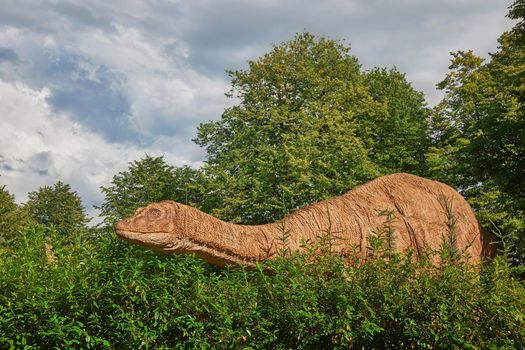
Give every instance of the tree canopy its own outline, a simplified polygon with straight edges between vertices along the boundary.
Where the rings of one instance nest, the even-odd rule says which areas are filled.
[[[0,246],[8,246],[19,237],[19,231],[30,222],[27,212],[24,208],[16,204],[13,195],[8,192],[5,186],[0,186]]]
[[[131,162],[127,170],[120,172],[112,178],[111,186],[101,187],[105,197],[99,209],[106,223],[111,224],[118,220],[131,215],[138,208],[162,200],[174,200],[182,203],[199,205],[198,190],[195,183],[199,181],[200,172],[187,166],[181,167],[175,167],[167,164],[163,157],[154,157],[146,155],[144,158]]]
[[[404,74],[395,69],[376,68],[364,73],[364,83],[373,99],[381,104],[384,113],[372,114],[359,120],[359,133],[363,139],[368,140],[367,146],[372,162],[377,165],[382,173],[401,172],[407,172],[424,176],[427,172],[425,156],[430,143],[428,135],[428,117],[429,113],[423,93],[415,90],[407,80]]]
[[[521,0],[514,3],[509,10],[509,17],[520,21],[511,30],[500,35],[498,50],[487,60],[477,56],[471,51],[460,51],[453,54],[450,71],[438,87],[446,92],[445,97],[434,110],[431,123],[434,144],[427,156],[433,176],[461,189],[474,206],[486,226],[490,227],[494,224],[507,233],[509,238],[521,247],[522,255],[525,251],[525,108],[525,59],[524,2]]]
[[[358,60],[349,54],[350,48],[337,41],[302,33],[290,41],[278,45],[258,60],[249,62],[248,70],[229,71],[232,86],[228,96],[237,98],[241,103],[233,107],[226,109],[219,120],[201,124],[195,141],[209,152],[204,171],[208,178],[211,195],[207,197],[214,214],[224,219],[247,223],[263,223],[282,217],[286,212],[327,197],[340,194],[380,174],[404,170],[419,171],[427,139],[424,100],[396,70],[376,70],[366,73],[362,72]],[[395,141],[402,136],[403,142]]]
[[[80,229],[84,229],[89,221],[89,219],[83,206],[80,197],[68,184],[58,181],[52,186],[45,186],[40,188],[36,191],[30,192],[25,206],[31,218],[40,224],[47,225],[53,225],[58,233],[62,235],[69,235]]]

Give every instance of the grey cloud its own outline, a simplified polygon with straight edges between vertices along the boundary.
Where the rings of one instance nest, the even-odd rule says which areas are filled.
[[[1,47],[0,45],[0,63],[3,62],[18,62],[19,58],[17,54],[13,49],[6,47]]]
[[[15,159],[8,157],[3,156],[5,155],[0,154],[0,170],[7,172],[5,173],[10,172],[16,171],[25,166],[25,161],[22,159]]]
[[[13,0],[8,0],[3,2],[0,14],[0,25],[29,29],[44,34],[52,34],[58,32],[63,31],[62,35],[71,35],[71,27],[79,29],[88,26],[108,30],[114,30],[110,19],[99,6],[96,11],[103,15],[98,15],[82,4],[86,2],[73,3],[75,1],[65,2],[35,1],[29,2]]]
[[[103,135],[107,140],[118,142],[131,140],[137,142],[139,138],[138,133],[130,128],[129,116],[130,112],[129,102],[121,89],[121,85],[125,83],[121,78],[113,74],[103,67],[99,67],[96,72],[96,79],[94,80],[86,76],[87,72],[78,67],[75,62],[70,61],[57,67],[57,73],[49,101],[56,111],[68,111],[72,117],[86,126],[93,131]]]
[[[469,0],[471,1],[409,1],[387,2],[383,1],[353,2],[328,1],[318,2],[290,1],[278,3],[264,2],[223,1],[220,6],[212,6],[208,1],[198,1],[192,4],[189,14],[194,24],[184,37],[190,47],[192,64],[201,71],[207,74],[223,74],[225,69],[237,69],[244,66],[245,59],[254,59],[269,49],[271,43],[278,43],[292,38],[294,33],[306,30],[315,34],[326,35],[335,39],[345,39],[353,48],[353,52],[368,69],[377,66],[398,66],[404,71],[410,72],[414,66],[421,66],[426,60],[425,47],[442,47],[445,55],[454,48],[446,45],[455,37],[459,35],[475,22],[479,15],[491,13],[498,9],[503,20],[505,5],[497,2]],[[252,57],[247,57],[242,53],[251,47]]]
[[[7,3],[3,3],[2,10],[0,13],[0,23],[4,26],[10,26],[18,28],[29,28],[43,32],[49,32],[49,24],[46,24],[44,20],[45,18],[49,19],[49,15],[55,16],[54,15],[43,9],[40,3],[31,4],[31,11],[25,6],[28,6],[16,1],[11,1]]]
[[[117,23],[139,29],[142,34],[160,42],[178,38],[184,41],[190,51],[191,66],[206,74],[224,78],[224,70],[244,67],[245,59],[253,59],[268,49],[272,43],[279,43],[292,37],[294,33],[306,30],[336,38],[346,38],[354,47],[366,66],[398,66],[405,61],[417,62],[425,58],[417,55],[422,47],[440,45],[471,24],[479,14],[497,11],[503,16],[510,0],[502,2],[472,0],[458,1],[422,1],[408,0],[393,2],[380,1],[354,2],[344,2],[333,0],[320,2],[300,1],[252,1],[230,0],[216,1],[196,0],[189,2],[160,1],[152,3],[140,3],[92,1],[88,3],[79,1],[33,3],[29,12],[27,6],[13,1],[0,12],[0,23],[28,27],[41,32],[56,32],[66,29],[66,36],[71,28],[93,27],[99,30],[112,31]],[[406,66],[410,70],[409,62]]]
[[[270,48],[271,44],[290,39],[294,32],[303,30],[305,28],[295,28],[292,13],[288,11],[292,4],[281,5],[277,4],[254,2],[225,1],[219,6],[213,6],[207,1],[197,1],[187,10],[188,20],[192,22],[188,29],[183,35],[184,41],[188,43],[190,51],[190,59],[193,67],[206,74],[217,76],[225,76],[225,70],[238,69],[245,66],[247,60],[256,58],[266,50]]]
[[[35,46],[30,53],[31,63],[26,68],[21,77],[37,88],[47,87],[51,90],[48,100],[56,112],[66,112],[74,119],[93,131],[100,134],[107,140],[115,142],[130,141],[141,143],[139,133],[131,128],[129,119],[130,111],[130,103],[124,93],[126,81],[125,77],[103,65],[94,64],[88,58],[77,53],[73,53],[61,50],[48,51]]]
[[[195,132],[195,125],[194,127],[195,120],[183,120],[187,118],[185,118],[180,116],[180,113],[176,123],[171,116],[167,116],[157,115],[150,120],[148,124],[148,129],[150,133],[155,134],[161,136],[167,136],[177,138],[185,137],[187,135]]]
[[[33,172],[40,176],[45,176],[49,175],[49,171],[46,169],[34,169]]]
[[[24,163],[28,166],[30,171],[40,176],[46,176],[50,175],[55,172],[53,171],[54,167],[52,156],[50,152],[46,151],[44,151],[34,154]]]
[[[0,156],[0,169],[8,172],[14,170],[14,168],[1,154]]]
[[[88,7],[71,3],[66,3],[62,2],[52,4],[49,8],[59,16],[77,27],[86,27],[84,26],[93,27],[99,29],[104,29],[112,31],[115,30],[111,23],[111,19],[104,15],[97,15],[91,10]]]
[[[7,171],[13,171],[14,169],[11,165],[4,161],[0,161],[0,169]]]
[[[173,60],[178,69],[194,68],[213,79],[227,80],[224,70],[244,68],[247,59],[255,59],[270,49],[271,44],[291,39],[295,33],[305,30],[337,39],[346,39],[366,69],[376,66],[395,66],[417,79],[424,76],[428,81],[415,82],[418,88],[424,88],[428,94],[434,92],[433,85],[439,81],[441,73],[448,63],[448,51],[461,48],[447,44],[475,23],[478,16],[498,10],[502,18],[506,6],[492,1],[424,1],[406,0],[397,2],[369,1],[365,3],[330,1],[322,2],[286,1],[253,1],[227,0],[218,2],[198,0],[184,3],[174,2],[136,3],[94,1],[87,3],[79,1],[59,2],[34,2],[29,12],[26,6],[14,1],[0,13],[0,23],[19,27],[30,28],[37,33],[53,33],[59,42],[75,35],[75,31],[90,28],[103,31],[113,31],[116,25],[128,26],[136,29],[146,38],[158,43]],[[81,44],[68,40],[63,42],[71,52],[61,52],[57,58],[32,55],[33,67],[22,79],[33,80],[33,85],[47,85],[51,90],[50,101],[57,111],[67,110],[77,120],[112,141],[126,141],[139,142],[140,136],[129,127],[130,102],[122,91],[127,78],[102,65],[96,72],[97,82],[89,78],[77,63],[90,57],[80,57],[73,51]],[[181,111],[175,111],[171,117],[172,122],[159,123],[152,131],[191,138],[196,123],[208,119],[217,118],[220,114],[203,116],[198,120],[180,115]],[[171,119],[161,113],[151,116],[152,120]],[[180,52],[187,46],[190,55],[187,60]],[[442,52],[438,58],[436,51]]]

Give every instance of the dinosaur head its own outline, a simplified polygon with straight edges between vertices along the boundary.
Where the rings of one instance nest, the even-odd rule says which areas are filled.
[[[116,225],[116,232],[118,236],[133,243],[162,251],[176,251],[182,248],[183,243],[177,233],[176,225],[177,213],[177,203],[170,201],[161,201],[163,202],[154,203],[142,208],[137,209],[132,217],[119,221]]]

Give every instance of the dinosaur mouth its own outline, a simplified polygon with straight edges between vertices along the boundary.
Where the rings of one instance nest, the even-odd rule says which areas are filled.
[[[170,241],[168,232],[142,232],[127,230],[117,229],[116,234],[121,238],[135,244],[155,249],[155,248],[162,249],[171,246],[172,244]]]
[[[117,235],[123,238],[128,239],[136,239],[136,237],[147,233],[135,232],[137,231],[123,230],[117,229],[116,232]]]
[[[193,239],[187,238],[175,238],[170,234],[166,232],[140,232],[122,229],[117,229],[116,232],[119,237],[134,244],[152,249],[159,252],[164,253],[194,254],[203,259],[219,266],[235,265],[241,262],[247,266],[253,266],[256,259],[249,257],[239,255],[229,250],[219,249]]]
[[[170,233],[166,232],[142,232],[118,229],[116,231],[117,236],[133,244],[145,247],[164,253],[190,253],[196,250],[201,250],[192,242],[185,239],[174,239]]]

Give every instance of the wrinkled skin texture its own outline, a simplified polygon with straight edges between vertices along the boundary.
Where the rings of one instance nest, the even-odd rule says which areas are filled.
[[[194,208],[171,201],[162,201],[137,210],[131,218],[119,222],[116,227],[117,235],[133,243],[167,253],[193,253],[210,263],[221,266],[236,264],[252,266],[258,261],[275,257],[282,244],[283,231],[289,231],[289,238],[286,243],[291,252],[304,250],[304,245],[317,240],[322,233],[333,232],[338,238],[333,251],[342,254],[357,254],[365,259],[368,252],[368,237],[384,226],[385,220],[377,211],[389,211],[396,215],[391,227],[395,230],[395,249],[402,252],[412,248],[418,256],[427,248],[438,249],[446,233],[447,219],[445,202],[450,204],[456,220],[455,230],[456,238],[455,247],[468,253],[472,262],[477,262],[484,258],[495,255],[491,237],[480,227],[470,206],[458,192],[444,184],[412,175],[401,173],[380,177],[345,194],[303,208],[275,223],[263,225],[240,225],[224,222]]]

